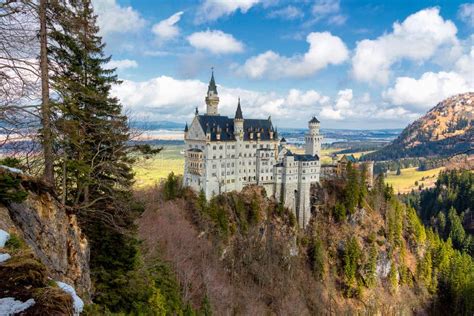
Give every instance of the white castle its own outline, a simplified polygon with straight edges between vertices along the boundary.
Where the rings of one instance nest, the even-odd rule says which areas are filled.
[[[309,122],[309,131],[305,136],[305,154],[294,154],[286,148],[286,142],[285,138],[279,139],[277,130],[272,125],[271,118],[265,119],[244,119],[239,99],[234,119],[219,115],[218,109],[219,101],[214,75],[212,74],[205,100],[207,107],[206,114],[200,115],[196,107],[195,116],[190,126],[186,125],[184,132],[185,150],[184,185],[190,187],[198,192],[202,190],[208,199],[218,194],[235,190],[240,191],[246,185],[258,185],[264,187],[267,194],[284,203],[286,207],[293,211],[300,227],[305,227],[308,223],[311,215],[310,188],[312,184],[319,182],[320,174],[320,154],[322,137],[319,132],[319,122],[314,116]]]

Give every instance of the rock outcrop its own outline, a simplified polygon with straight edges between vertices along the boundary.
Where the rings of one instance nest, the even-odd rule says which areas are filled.
[[[80,229],[75,214],[68,214],[50,188],[39,180],[29,176],[0,167],[0,176],[6,174],[12,178],[20,180],[21,189],[28,193],[27,197],[21,202],[4,201],[0,200],[0,229],[16,235],[25,241],[32,250],[34,256],[46,266],[50,278],[73,285],[78,293],[86,302],[90,300],[91,284],[89,266],[89,246],[86,238]]]

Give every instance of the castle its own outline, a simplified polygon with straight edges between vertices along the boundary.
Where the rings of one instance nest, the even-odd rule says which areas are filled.
[[[258,185],[264,187],[268,195],[284,203],[286,207],[293,211],[300,227],[306,227],[311,217],[310,188],[312,184],[319,182],[320,174],[320,154],[322,137],[319,132],[319,122],[314,116],[309,122],[309,131],[305,136],[305,154],[294,154],[287,148],[285,138],[279,139],[277,130],[273,126],[271,119],[254,119],[244,118],[239,98],[234,118],[218,115],[219,98],[213,73],[205,100],[207,107],[206,114],[200,114],[196,108],[195,116],[190,126],[186,125],[184,132],[185,150],[185,162],[183,183],[198,192],[202,190],[208,199],[218,194],[235,190],[240,191],[244,187],[250,185]]]

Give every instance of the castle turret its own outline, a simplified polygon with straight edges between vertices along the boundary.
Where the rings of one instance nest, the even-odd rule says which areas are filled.
[[[237,109],[235,114],[234,123],[234,134],[237,140],[238,136],[239,138],[243,137],[243,127],[244,121],[241,108],[240,102],[240,98],[239,97],[238,102]]]
[[[187,139],[189,129],[188,126],[187,121],[184,129],[184,139]]]
[[[219,99],[213,71],[212,72],[212,73],[208,88],[207,97],[206,95],[205,101],[207,105],[207,115],[219,115],[218,113],[218,109]]]
[[[305,154],[307,154],[313,156],[317,155],[319,158],[321,149],[322,136],[319,131],[320,127],[320,123],[318,119],[317,118],[313,116],[311,120],[308,123],[309,131],[305,136],[305,143],[306,145],[305,150]]]
[[[284,137],[280,140],[280,144],[281,148],[285,149],[287,145],[286,139]]]

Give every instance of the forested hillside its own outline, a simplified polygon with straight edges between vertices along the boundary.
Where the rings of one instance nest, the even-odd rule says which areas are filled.
[[[257,187],[248,187],[241,193],[226,193],[206,202],[204,198],[180,187],[178,178],[171,175],[161,190],[151,190],[141,197],[145,204],[145,211],[138,222],[140,235],[145,241],[145,257],[151,258],[160,257],[171,265],[181,289],[182,300],[197,310],[205,308],[220,314],[230,311],[239,314],[255,314],[278,313],[301,315],[317,313],[321,311],[340,313],[370,312],[391,313],[403,307],[407,313],[416,312],[470,314],[474,309],[474,262],[468,254],[456,250],[431,229],[425,228],[414,209],[400,202],[391,189],[379,177],[374,189],[369,192],[363,184],[363,176],[352,168],[347,181],[327,181],[315,191],[318,201],[310,227],[304,232],[297,229],[292,215],[277,203],[266,197],[264,191]]]
[[[448,240],[457,249],[462,250],[474,256],[474,218],[473,214],[474,200],[474,172],[467,170],[450,170],[440,174],[434,188],[428,189],[417,193],[413,193],[406,198],[409,204],[413,205],[417,209],[418,213],[426,225],[431,226],[444,240]]]
[[[399,137],[387,146],[377,151],[363,156],[362,160],[389,160],[412,157],[443,157],[472,152],[473,148],[474,132],[474,92],[470,92],[451,97],[439,103],[425,115],[411,124],[403,130]]]

